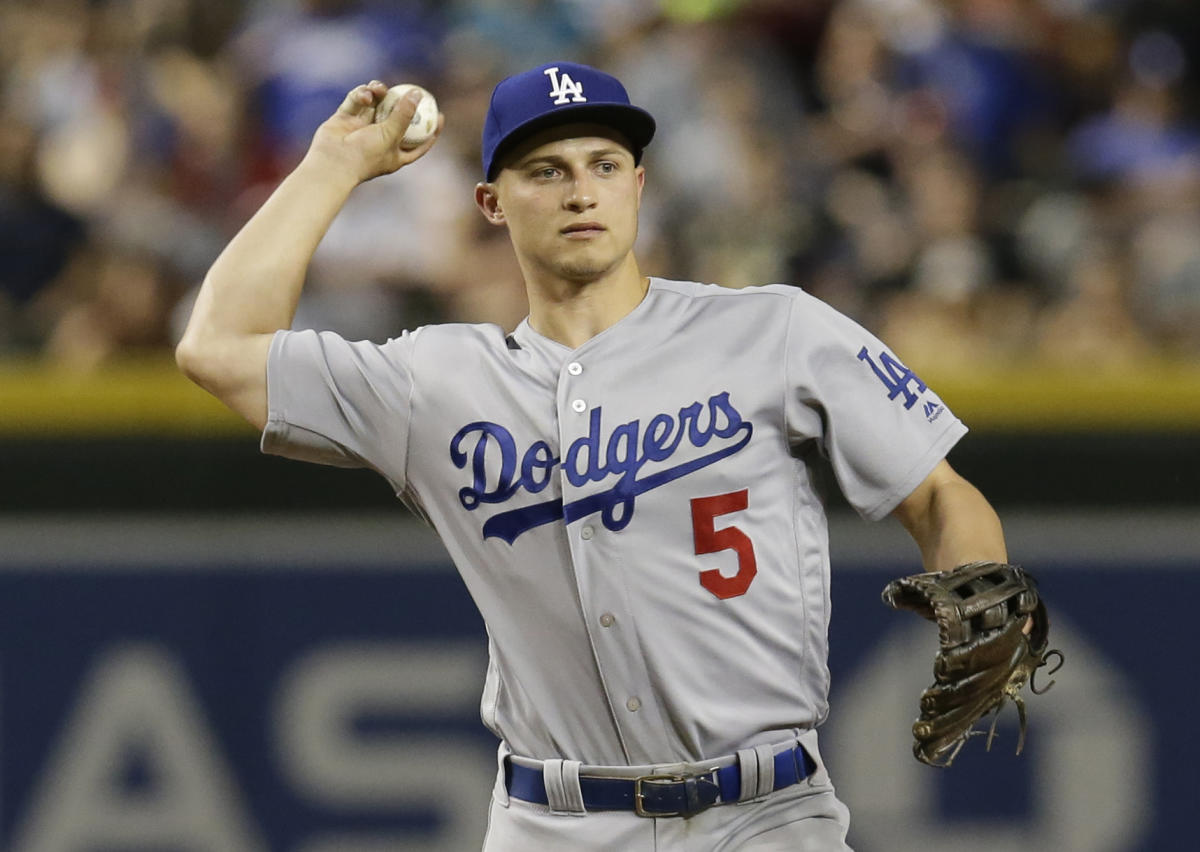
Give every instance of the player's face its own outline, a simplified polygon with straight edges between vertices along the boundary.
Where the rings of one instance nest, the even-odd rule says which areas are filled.
[[[476,197],[489,220],[507,226],[521,265],[529,271],[579,283],[597,280],[616,268],[630,253],[636,238],[644,169],[635,165],[634,156],[620,135],[606,128],[592,125],[568,125],[533,136],[512,154],[494,183],[481,185]]]

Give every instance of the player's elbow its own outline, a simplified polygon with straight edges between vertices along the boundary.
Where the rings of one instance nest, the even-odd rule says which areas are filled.
[[[223,333],[193,319],[189,324],[175,349],[175,361],[181,372],[192,381],[215,393],[222,386],[238,379],[238,373],[243,370],[247,348],[257,335],[235,335]]]
[[[175,349],[176,364],[184,375],[258,428],[262,428],[266,420],[266,364],[271,335],[258,334],[229,337],[216,337],[199,333],[189,328]]]
[[[175,359],[177,367],[185,377],[224,403],[228,395],[225,389],[232,383],[227,375],[229,369],[223,364],[226,359],[217,343],[205,340],[201,337],[189,331],[183,337],[175,348]]]
[[[175,359],[177,366],[186,377],[196,383],[203,385],[202,378],[205,372],[216,359],[217,348],[214,335],[210,328],[210,322],[201,307],[203,300],[201,296],[193,306],[183,333],[175,348]]]
[[[216,357],[210,346],[207,350],[203,343],[190,328],[180,340],[175,349],[175,359],[177,367],[189,380],[201,385],[205,385],[204,377],[207,371],[211,370]]]

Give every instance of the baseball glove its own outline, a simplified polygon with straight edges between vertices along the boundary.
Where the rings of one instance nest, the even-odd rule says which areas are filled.
[[[1046,609],[1038,594],[1034,578],[1017,566],[993,562],[975,562],[944,572],[921,573],[889,582],[881,597],[892,608],[912,610],[939,626],[939,647],[934,664],[935,682],[921,693],[919,718],[913,724],[914,754],[920,762],[948,768],[970,736],[984,732],[972,730],[977,722],[993,710],[996,716],[987,737],[987,749],[991,747],[999,714],[1007,700],[1018,708],[1020,731],[1016,752],[1023,750],[1026,722],[1025,704],[1019,693],[1027,682],[1036,695],[1045,692],[1054,682],[1040,689],[1032,682],[1035,671],[1047,663],[1047,658],[1058,656],[1051,674],[1061,666],[1062,653],[1047,650],[1049,621]]]

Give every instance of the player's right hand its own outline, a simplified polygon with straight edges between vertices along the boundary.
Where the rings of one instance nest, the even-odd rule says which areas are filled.
[[[386,95],[389,86],[379,81],[372,81],[351,90],[333,115],[319,126],[305,159],[319,162],[323,168],[344,170],[360,182],[395,171],[423,156],[434,144],[444,124],[444,115],[439,115],[438,127],[433,136],[419,147],[406,149],[400,147],[400,142],[415,112],[419,97],[410,94],[398,102],[384,121],[374,124],[375,107]]]

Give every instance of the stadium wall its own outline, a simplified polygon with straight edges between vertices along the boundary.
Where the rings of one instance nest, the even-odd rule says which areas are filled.
[[[495,764],[495,741],[477,719],[487,643],[478,616],[438,542],[423,526],[395,512],[230,514],[25,514],[0,518],[0,847],[18,852],[106,849],[322,852],[477,849]],[[1192,677],[1190,613],[1200,593],[1200,536],[1191,510],[1096,510],[1080,513],[1011,510],[1005,517],[1013,557],[1036,569],[1053,607],[1054,639],[1068,659],[1049,694],[1032,698],[1026,753],[1014,757],[1015,712],[1008,710],[991,754],[975,742],[948,772],[921,766],[911,757],[908,727],[934,649],[931,629],[917,619],[885,609],[877,596],[887,577],[916,568],[917,550],[893,521],[872,525],[839,513],[833,520],[832,718],[823,729],[823,751],[853,816],[852,841],[858,852],[1059,850],[1063,852],[1169,852],[1194,848],[1189,817],[1199,794],[1200,747],[1189,723],[1200,689]]]

